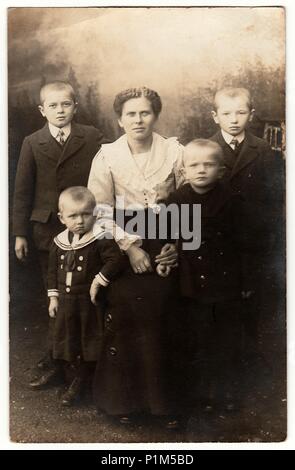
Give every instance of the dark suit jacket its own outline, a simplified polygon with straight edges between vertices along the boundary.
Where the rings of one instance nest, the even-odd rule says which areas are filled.
[[[47,250],[50,248],[52,238],[62,229],[56,218],[58,198],[60,193],[68,187],[78,185],[87,186],[89,172],[93,158],[99,149],[102,142],[102,133],[94,127],[82,125],[72,122],[71,133],[63,149],[52,136],[47,123],[44,127],[24,139],[18,164],[15,185],[13,209],[13,235],[18,236],[27,236],[29,232],[30,221],[34,222],[33,234],[37,249]]]
[[[232,161],[232,152],[230,147],[225,141],[220,131],[210,138],[219,144],[223,150],[225,161],[225,169],[223,180],[229,184],[233,191],[242,195],[247,203],[247,215],[248,221],[255,229],[256,233],[265,238],[267,244],[272,244],[270,234],[282,219],[284,203],[284,174],[283,161],[275,155],[266,141],[247,132],[239,154],[233,167],[229,162]]]

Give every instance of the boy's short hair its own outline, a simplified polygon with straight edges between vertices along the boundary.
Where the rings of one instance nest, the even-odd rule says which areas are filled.
[[[214,97],[214,107],[216,111],[218,107],[218,99],[222,96],[226,96],[232,98],[234,98],[240,96],[244,96],[246,100],[250,110],[253,109],[253,103],[250,91],[248,89],[240,87],[226,87],[217,91]]]
[[[114,101],[113,106],[114,111],[119,117],[122,115],[122,111],[124,103],[131,99],[135,98],[144,97],[150,101],[154,114],[158,117],[162,109],[162,104],[161,99],[157,92],[153,90],[146,87],[140,87],[138,88],[130,88],[123,91],[117,94]]]
[[[40,102],[42,106],[45,100],[45,94],[47,90],[63,90],[65,89],[69,91],[72,99],[73,99],[74,103],[76,103],[76,97],[75,92],[72,86],[69,82],[56,80],[56,81],[49,82],[43,85],[40,90]]]
[[[190,146],[201,147],[206,147],[212,149],[214,152],[214,157],[215,155],[217,161],[222,165],[224,164],[224,157],[222,148],[218,143],[208,139],[199,138],[191,141],[185,145],[185,149],[186,148]]]
[[[92,192],[87,188],[83,186],[74,186],[68,188],[61,192],[58,203],[59,211],[62,211],[63,205],[63,201],[68,198],[72,199],[72,201],[77,202],[89,202],[89,205],[93,206],[93,210],[94,209],[96,205],[96,201],[94,196]]]

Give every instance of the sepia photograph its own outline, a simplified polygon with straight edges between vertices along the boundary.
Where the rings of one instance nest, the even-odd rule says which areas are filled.
[[[282,6],[129,6],[113,7],[13,7],[7,8],[9,224],[9,358],[10,440],[14,443],[277,443],[287,440],[286,209],[285,197],[286,135],[286,9]]]

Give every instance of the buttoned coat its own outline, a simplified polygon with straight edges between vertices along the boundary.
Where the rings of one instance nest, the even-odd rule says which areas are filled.
[[[183,240],[180,225],[179,268],[179,276],[182,296],[197,300],[201,303],[208,303],[223,302],[240,298],[242,290],[251,290],[254,274],[251,269],[255,253],[259,248],[248,234],[248,228],[244,223],[243,213],[244,205],[242,197],[232,193],[229,187],[219,183],[211,190],[204,194],[197,194],[189,183],[184,185],[167,198],[166,204],[177,204],[181,211],[184,205],[189,205],[190,221],[190,231],[196,224],[192,222],[193,212],[193,204],[201,204],[201,242],[199,248],[191,250],[183,250]]]
[[[277,226],[278,221],[278,217],[282,220],[284,201],[284,174],[283,161],[275,155],[266,141],[247,132],[240,151],[233,166],[229,163],[233,158],[233,153],[231,148],[225,141],[220,130],[210,138],[222,147],[225,163],[225,167],[223,175],[223,181],[229,184],[233,191],[243,196],[246,202],[245,211],[247,208],[247,219],[249,223],[256,226],[256,233],[259,229],[262,238],[270,242],[270,233],[274,231],[274,226]]]
[[[44,127],[24,139],[20,154],[16,176],[13,209],[13,235],[18,236],[27,236],[30,228],[30,222],[34,222],[33,235],[38,250],[49,250],[53,238],[62,228],[56,217],[59,193],[68,187],[77,185],[86,186],[93,157],[99,149],[102,142],[102,133],[96,128],[79,124],[72,122],[71,133],[63,148],[52,136],[47,123]]]

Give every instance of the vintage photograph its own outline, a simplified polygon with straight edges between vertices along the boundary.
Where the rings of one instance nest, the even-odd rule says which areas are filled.
[[[285,97],[285,7],[202,7],[16,7],[7,9],[8,47],[9,236],[10,440],[17,443],[124,443],[283,442],[287,437],[285,181],[286,142]]]

